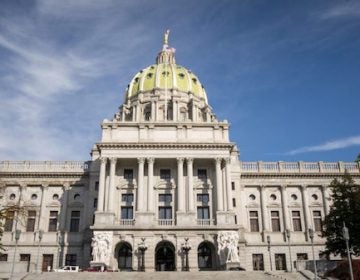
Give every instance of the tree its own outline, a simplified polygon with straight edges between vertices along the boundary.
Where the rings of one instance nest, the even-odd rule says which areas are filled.
[[[0,253],[5,250],[3,247],[2,242],[1,242],[4,231],[4,221],[7,219],[19,219],[19,218],[24,216],[25,214],[24,208],[19,206],[20,205],[9,205],[11,206],[6,206],[0,209]],[[14,213],[16,213],[16,215],[11,215]]]
[[[326,253],[332,253],[336,255],[340,254],[342,256],[346,256],[346,248],[342,233],[344,222],[348,228],[350,236],[349,245],[353,255],[360,256],[360,235],[358,234],[360,231],[360,185],[356,184],[349,173],[346,172],[340,180],[335,179],[331,182],[330,187],[332,191],[331,197],[333,204],[329,213],[325,218],[323,235],[326,237]]]

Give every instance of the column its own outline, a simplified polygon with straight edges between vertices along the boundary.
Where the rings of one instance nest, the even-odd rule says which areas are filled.
[[[132,108],[132,121],[136,121],[136,115],[137,111],[136,107],[138,106],[134,105]]]
[[[38,228],[38,230],[45,230],[45,228],[44,224],[42,220],[46,215],[44,211],[45,211],[45,192],[48,188],[48,185],[46,184],[42,184],[41,188],[42,192],[41,197],[41,201],[39,213]]]
[[[194,210],[194,205],[193,186],[193,158],[187,158],[187,166],[188,184],[188,195],[189,207],[188,211],[191,212],[195,211]]]
[[[153,180],[153,176],[154,170],[153,172],[154,166],[154,158],[149,158],[147,159],[148,165],[148,201],[147,199],[148,205],[148,211],[150,212],[154,212],[154,191]]]
[[[144,198],[144,165],[145,159],[143,158],[138,158],[138,184],[137,203],[137,210],[140,211],[144,211],[144,203],[143,204]]]
[[[280,185],[281,196],[282,210],[283,214],[284,232],[287,228],[288,229],[290,230],[289,223],[288,211],[287,200],[287,192],[286,187],[287,186],[283,185],[281,187]]]
[[[329,202],[327,197],[328,195],[327,191],[327,187],[326,185],[322,185],[322,197],[324,209],[324,214],[325,216],[329,214]]]
[[[215,161],[216,182],[217,200],[217,209],[218,211],[222,211],[224,210],[223,205],[223,192],[222,181],[221,174],[222,176],[221,169],[221,163],[222,159],[220,158],[216,158]]]
[[[178,211],[183,212],[185,212],[185,191],[183,181],[183,167],[184,159],[182,158],[177,158],[177,197]]]
[[[60,222],[59,227],[58,227],[60,231],[66,231],[67,210],[68,201],[70,186],[70,184],[69,183],[65,183],[63,186],[63,193],[61,201],[60,218]]]
[[[310,218],[310,214],[308,204],[308,196],[307,187],[306,185],[302,185],[301,188],[302,197],[303,209],[304,216],[305,230],[305,235],[307,238],[308,234],[308,230],[311,226]]]
[[[99,212],[103,212],[104,210],[104,205],[105,187],[105,178],[107,158],[103,157],[101,157],[100,160],[101,164],[100,169],[99,184],[98,203],[98,207],[97,211]]]
[[[261,204],[262,220],[262,224],[263,232],[268,232],[269,230],[267,220],[268,222],[268,218],[266,204],[266,186],[260,186],[260,196]]]
[[[231,162],[230,158],[226,158],[225,161],[225,166],[226,184],[227,201],[227,205],[226,209],[229,211],[232,211],[232,198],[231,181],[231,173],[230,171],[231,167],[230,162]]]
[[[110,158],[110,166],[109,189],[107,192],[107,201],[108,205],[107,210],[109,212],[114,212],[114,204],[115,186],[115,174],[116,168],[117,158]]]

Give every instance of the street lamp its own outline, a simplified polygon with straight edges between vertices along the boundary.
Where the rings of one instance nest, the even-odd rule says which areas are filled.
[[[286,229],[286,235],[288,243],[289,254],[290,262],[290,272],[293,272],[292,263],[291,251],[290,240],[290,230],[288,229]]]
[[[13,278],[15,262],[16,255],[18,242],[20,238],[21,232],[21,230],[17,229],[15,231],[15,246],[13,259],[11,272],[10,276],[10,280],[14,279]]]
[[[39,230],[38,233],[38,240],[39,238],[38,247],[37,259],[36,268],[36,272],[39,272],[39,267],[40,251],[40,245],[43,235],[44,231],[43,230]]]
[[[185,238],[185,243],[181,246],[183,251],[185,255],[185,266],[183,270],[185,271],[189,271],[189,262],[188,253],[191,249],[191,247],[188,243],[189,238]]]
[[[269,254],[270,268],[271,272],[273,270],[272,265],[271,250],[271,239],[269,235],[267,237],[268,250]]]
[[[349,265],[350,279],[353,280],[354,280],[352,268],[352,264],[351,259],[349,247],[349,238],[350,240],[348,228],[345,226],[345,222],[344,221],[342,230],[343,232],[343,238],[345,239],[347,251]]]
[[[313,279],[317,279],[317,269],[315,257],[314,248],[314,242],[313,244],[314,238],[314,230],[311,228],[308,229],[309,232],[309,236],[311,240],[312,250],[313,260],[313,264],[314,268],[315,278]]]
[[[145,252],[147,249],[147,245],[145,243],[145,238],[141,238],[142,241],[138,244],[138,249],[140,250],[141,254],[141,260],[140,271],[145,271],[145,260],[144,258]]]

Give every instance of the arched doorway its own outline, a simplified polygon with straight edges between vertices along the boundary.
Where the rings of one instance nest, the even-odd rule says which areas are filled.
[[[171,242],[167,241],[162,241],[156,246],[155,255],[155,265],[156,271],[174,271],[175,269],[175,248],[173,244]]]
[[[117,256],[118,262],[118,267],[120,271],[132,270],[132,248],[130,244],[126,242],[122,242],[117,246],[118,248],[118,252]]]
[[[198,266],[200,270],[210,270],[214,269],[214,246],[210,242],[204,241],[198,247]]]

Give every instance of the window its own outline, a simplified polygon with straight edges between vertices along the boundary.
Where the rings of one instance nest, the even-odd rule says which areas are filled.
[[[198,179],[205,181],[207,180],[207,170],[205,169],[198,169]]]
[[[99,190],[99,182],[97,181],[95,182],[95,186],[94,190],[97,191]]]
[[[131,206],[124,206],[122,207],[121,208],[121,219],[127,220],[125,219],[133,219],[133,207]]]
[[[279,232],[281,231],[280,226],[280,222],[279,211],[271,211],[271,215],[272,231],[275,232]]]
[[[30,261],[31,257],[31,255],[29,254],[20,254],[20,261]]]
[[[31,198],[32,200],[36,200],[37,199],[37,195],[36,194],[32,194]]]
[[[236,207],[236,199],[234,197],[232,200],[233,207]]]
[[[79,232],[80,220],[80,211],[71,211],[70,229],[70,232]]]
[[[308,260],[308,257],[307,253],[297,253],[297,260]]]
[[[26,230],[28,232],[34,232],[35,228],[36,212],[37,211],[28,211],[28,215],[27,219]]]
[[[276,270],[286,270],[286,259],[285,254],[275,254],[275,264]]]
[[[129,180],[133,180],[133,169],[124,169],[124,179]]]
[[[264,269],[264,265],[263,254],[254,254],[252,255],[253,265],[253,270],[256,271],[263,271]]]
[[[6,262],[8,258],[8,255],[6,254],[0,254],[0,261]]]
[[[172,207],[159,207],[159,219],[172,219]]]
[[[160,179],[165,180],[170,180],[171,178],[171,173],[170,169],[160,169]]]
[[[198,206],[200,207],[197,207],[197,219],[210,219],[209,212],[209,207],[205,206],[206,207],[202,206]]]
[[[97,208],[98,203],[98,199],[96,198],[94,198],[93,205],[94,208]]]
[[[209,201],[209,195],[207,194],[197,194],[197,201],[202,203],[203,204],[207,205]]]
[[[315,231],[322,231],[322,222],[321,211],[313,211],[313,213],[314,227]]]
[[[234,218],[234,223],[237,224],[237,215],[235,215]]]
[[[75,199],[73,200],[77,200],[75,201],[80,200],[80,194],[76,193],[73,198]]]
[[[76,262],[77,258],[77,255],[75,254],[66,254],[65,263],[65,265],[72,266],[76,266],[77,260]]]
[[[58,194],[54,194],[52,198],[54,198],[52,199],[56,201],[59,200],[59,195]]]
[[[159,194],[159,202],[171,203],[172,201],[172,195],[170,194]]]
[[[14,211],[9,211],[6,217],[4,228],[4,231],[7,232],[11,232],[13,227],[14,215]]]
[[[131,204],[134,200],[133,194],[122,194],[122,202],[130,203]]]
[[[294,231],[302,231],[301,220],[300,211],[292,211],[293,228]]]
[[[235,182],[231,182],[231,186],[232,190],[235,190]]]
[[[57,223],[58,215],[58,211],[50,211],[49,225],[48,230],[50,232],[56,232],[57,230]]]
[[[145,111],[144,115],[144,119],[147,121],[149,121],[151,118],[151,111]]]
[[[259,228],[258,215],[258,211],[250,211],[250,231],[253,232],[259,232]]]

